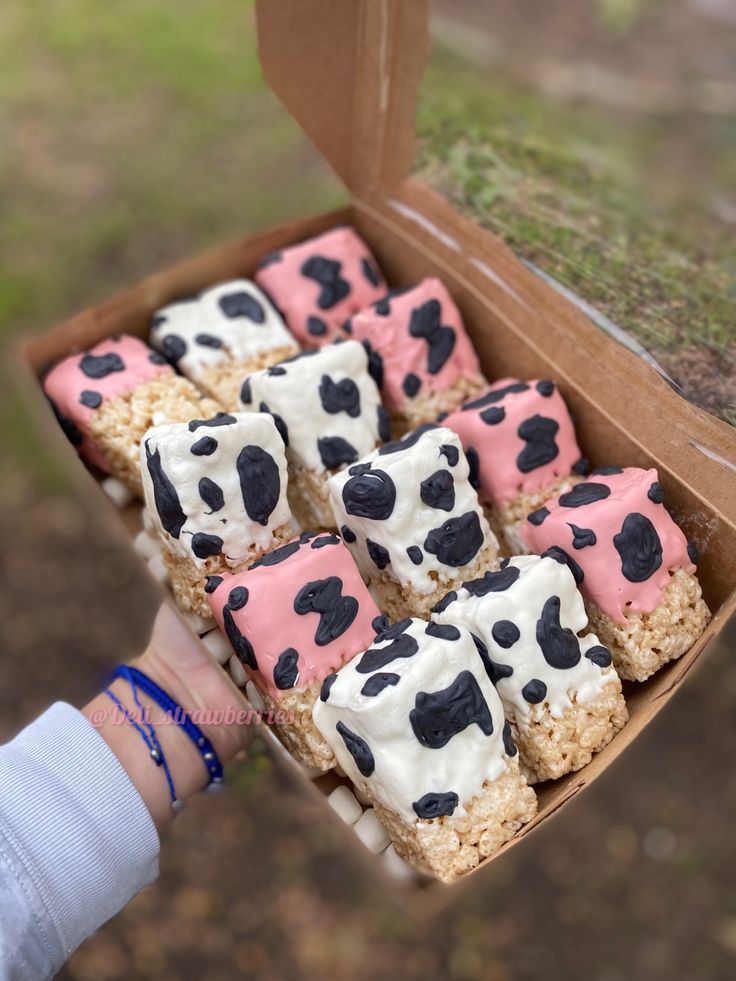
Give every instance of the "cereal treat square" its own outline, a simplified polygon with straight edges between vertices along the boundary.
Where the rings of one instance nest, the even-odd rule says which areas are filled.
[[[314,723],[332,747],[340,767],[375,808],[401,856],[447,882],[473,868],[513,836],[536,813],[537,799],[519,769],[518,757],[498,694],[485,672],[471,634],[464,628],[409,618],[379,633],[370,648],[325,680],[313,711]]]
[[[236,409],[240,385],[247,374],[269,366],[298,352],[299,346],[286,327],[279,313],[257,285],[247,279],[238,279],[218,284],[195,297],[172,303],[158,310],[150,322],[150,344],[166,356],[178,370],[229,410]]]
[[[429,616],[430,608],[452,588],[497,564],[497,543],[469,480],[469,467],[458,438],[451,430],[427,424],[400,441],[391,442],[329,480],[331,503],[342,536],[352,551],[363,574],[377,593],[379,605],[395,620],[411,614]]]
[[[325,678],[370,645],[376,632],[372,624],[380,614],[363,581],[351,555],[336,534],[307,533],[264,555],[247,569],[236,574],[210,577],[207,586],[209,604],[217,622],[228,638],[249,677],[254,681],[270,710],[282,712],[285,719],[275,726],[276,734],[299,762],[325,771],[335,765],[334,753],[312,721],[312,710]]]
[[[305,349],[320,346],[343,334],[342,325],[351,316],[386,293],[387,287],[383,275],[368,247],[352,228],[342,226],[328,231],[312,239],[271,254],[263,260],[255,275],[256,282],[267,292],[282,313],[290,330]]]
[[[345,327],[352,337],[363,342],[370,353],[371,369],[378,384],[385,404],[391,413],[396,435],[402,434],[457,408],[461,403],[485,390],[487,383],[482,377],[477,357],[458,310],[448,291],[440,280],[429,277],[416,286],[405,290],[396,290],[353,317]]]
[[[183,421],[203,415],[213,415],[220,407],[218,403],[204,396],[187,380],[177,376],[163,357],[138,338],[130,335],[117,335],[100,342],[85,352],[67,357],[49,371],[43,380],[43,388],[64,431],[81,456],[93,466],[122,480],[140,497],[142,491],[139,455],[140,441],[146,430],[153,424]]]
[[[389,437],[388,418],[375,384],[368,372],[367,353],[357,341],[342,341],[297,356],[268,369],[249,376],[243,384],[240,395],[242,410],[271,413],[284,440],[289,466],[289,498],[294,517],[302,528],[334,528],[334,520],[328,497],[327,480]]]
[[[532,551],[548,555],[569,566],[586,601],[591,627],[609,649],[620,677],[630,680],[644,681],[669,661],[684,654],[701,634],[710,617],[695,574],[698,555],[664,507],[664,493],[655,470],[609,467],[595,470],[589,478],[530,514],[522,528],[522,534]]]
[[[212,418],[154,427],[145,434],[140,448],[145,500],[149,515],[162,542],[163,557],[170,571],[174,594],[180,607],[206,617],[211,616],[206,594],[207,579],[248,565],[269,549],[288,540],[292,534],[291,517],[286,495],[287,471],[283,443],[272,419],[264,414],[218,414]]]
[[[587,472],[587,462],[582,459],[570,413],[554,382],[549,380],[521,381],[513,377],[496,382],[482,397],[466,403],[457,411],[443,418],[442,424],[456,432],[460,438],[471,465],[471,480],[476,487],[492,527],[503,538],[510,553],[515,554],[527,550],[518,528],[529,513],[539,507],[546,499],[569,488]]]
[[[442,624],[454,624],[468,629],[475,639],[486,670],[499,695],[520,754],[521,766],[530,783],[556,778],[585,766],[599,750],[609,743],[629,718],[619,680],[609,652],[592,632],[579,636],[587,627],[585,607],[570,569],[548,557],[522,556],[503,561],[501,569],[464,584],[462,588],[449,594],[432,613],[432,620]]]

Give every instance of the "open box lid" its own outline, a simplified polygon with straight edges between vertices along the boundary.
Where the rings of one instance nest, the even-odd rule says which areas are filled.
[[[260,60],[269,85],[351,192],[355,208],[390,220],[394,232],[426,247],[441,261],[447,281],[468,289],[486,306],[489,319],[497,318],[547,352],[557,365],[557,380],[582,397],[592,378],[597,379],[596,400],[613,422],[628,431],[656,462],[660,472],[685,474],[693,493],[727,521],[736,526],[736,434],[733,428],[682,399],[651,366],[598,329],[574,304],[524,266],[495,235],[456,213],[446,200],[410,177],[414,160],[416,101],[429,49],[428,0],[256,0]],[[489,349],[486,361],[504,366],[503,353]]]

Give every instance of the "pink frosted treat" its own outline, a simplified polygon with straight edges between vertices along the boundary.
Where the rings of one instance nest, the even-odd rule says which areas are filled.
[[[465,329],[459,312],[446,288],[438,279],[428,278],[410,289],[394,291],[353,317],[344,328],[356,339],[362,341],[368,349],[374,376],[380,389],[384,403],[392,415],[397,436],[426,422],[434,422],[439,414],[452,411],[468,398],[479,394],[488,386],[481,374],[477,356]]]
[[[139,447],[142,436],[151,425],[214,415],[219,407],[213,400],[204,398],[190,382],[177,376],[165,358],[135,336],[119,335],[101,341],[88,351],[67,357],[49,371],[43,380],[43,388],[64,431],[81,456],[99,469],[122,479],[139,496],[142,492],[140,470]]]
[[[554,382],[547,380],[521,381],[515,378],[505,378],[493,384],[487,393],[443,419],[442,424],[453,430],[460,438],[471,468],[471,478],[485,507],[490,524],[512,555],[526,550],[518,528],[529,513],[549,498],[567,489],[587,472],[587,462],[582,459],[570,413]]]
[[[387,289],[383,275],[369,249],[352,228],[343,226],[296,245],[271,254],[264,259],[253,278],[267,292],[282,314],[290,330],[305,348],[319,347],[342,335],[342,325],[352,315],[385,294]]]
[[[336,763],[331,749],[312,722],[312,709],[324,684],[329,687],[333,672],[370,646],[383,621],[351,555],[337,535],[308,532],[261,557],[246,570],[236,574],[210,577],[206,589],[213,614],[234,648],[235,654],[262,694],[269,708],[286,714],[274,731],[299,762],[327,771]]]
[[[669,661],[684,654],[702,632],[710,616],[695,573],[698,554],[664,508],[664,493],[655,470],[610,467],[595,471],[586,482],[580,483],[529,515],[521,533],[533,551],[568,564],[586,600],[591,628],[611,651],[618,674],[625,679],[643,681]]]

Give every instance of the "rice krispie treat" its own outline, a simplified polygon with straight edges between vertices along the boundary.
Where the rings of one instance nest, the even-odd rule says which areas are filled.
[[[341,535],[353,553],[364,576],[375,591],[380,606],[394,621],[408,615],[429,616],[430,609],[451,589],[497,565],[498,544],[469,481],[469,468],[458,437],[451,430],[427,424],[402,440],[390,443],[366,456],[328,481],[332,506]]]
[[[100,342],[85,352],[67,357],[49,371],[43,381],[43,388],[64,431],[81,456],[97,468],[122,480],[138,495],[142,494],[140,467],[140,441],[147,429],[154,424],[183,421],[213,414],[221,407],[213,400],[205,397],[186,379],[177,376],[166,360],[137,337],[126,335],[117,335]]]
[[[522,556],[503,561],[501,569],[469,582],[450,594],[434,609],[432,621],[465,627],[473,634],[490,680],[496,686],[520,754],[521,766],[530,783],[556,778],[581,768],[618,733],[629,717],[610,653],[593,633],[579,636],[588,626],[584,603],[570,569],[548,557]]]
[[[395,434],[400,435],[426,422],[435,421],[440,413],[452,411],[487,388],[487,383],[482,376],[476,354],[455,304],[443,283],[436,278],[429,278],[409,289],[392,291],[385,297],[354,316],[344,327],[352,337],[363,342],[370,354],[372,372],[379,386],[384,403],[391,413]]]
[[[246,570],[234,574],[212,577],[208,582],[208,602],[219,625],[226,634],[246,672],[259,689],[268,708],[285,716],[275,727],[275,733],[300,763],[326,771],[335,765],[333,751],[313,723],[312,710],[325,678],[370,645],[376,631],[372,625],[380,613],[363,582],[352,556],[336,535],[305,532],[299,537],[264,555]]]
[[[342,334],[342,325],[346,319],[386,293],[387,287],[382,273],[368,247],[352,228],[341,226],[299,244],[268,255],[255,273],[255,280],[269,295],[282,313],[289,328],[304,348],[320,347]]]
[[[212,418],[154,427],[145,434],[141,446],[141,463],[146,507],[154,527],[161,539],[163,558],[170,572],[174,595],[180,607],[207,618],[211,615],[207,597],[207,584],[213,577],[247,566],[269,549],[289,540],[293,532],[286,493],[287,471],[283,443],[272,419],[264,414],[218,414]]]
[[[462,627],[408,619],[384,630],[367,650],[325,681],[313,711],[314,722],[334,751],[338,764],[370,803],[388,831],[400,856],[447,882],[473,868],[513,836],[537,811],[537,798],[520,771],[518,756],[497,692],[485,672],[471,634]]]
[[[548,555],[569,566],[586,601],[591,628],[612,652],[614,664],[622,679],[644,681],[669,661],[683,655],[701,634],[710,618],[696,575],[697,549],[688,542],[665,508],[663,491],[656,470],[608,467],[594,472],[589,478],[530,514],[521,531],[532,551]]]
[[[471,466],[471,481],[477,489],[491,526],[504,541],[510,555],[526,551],[526,546],[519,532],[519,525],[548,498],[569,488],[587,472],[587,463],[581,456],[569,411],[554,382],[547,380],[524,382],[514,378],[507,378],[493,384],[484,395],[463,405],[461,409],[442,419],[442,424],[456,432],[460,438]]]
[[[375,384],[368,372],[367,354],[356,341],[341,341],[300,355],[248,377],[241,387],[240,402],[242,410],[271,413],[284,440],[289,467],[289,501],[295,518],[301,528],[334,528],[334,520],[328,497],[328,479],[371,450],[381,441],[389,438],[388,419]]]
[[[259,287],[249,280],[238,279],[218,284],[193,298],[172,303],[158,310],[151,320],[150,343],[168,359],[179,371],[228,410],[236,409],[240,385],[247,374],[265,368],[299,352],[299,346],[286,327],[280,315]]]

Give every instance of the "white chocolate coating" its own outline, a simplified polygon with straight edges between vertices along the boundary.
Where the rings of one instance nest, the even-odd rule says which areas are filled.
[[[496,688],[502,700],[507,719],[516,723],[520,731],[527,732],[532,705],[540,701],[548,706],[552,716],[559,718],[572,706],[573,694],[578,704],[585,705],[594,702],[606,685],[618,677],[611,663],[604,667],[586,657],[586,653],[597,647],[598,658],[606,660],[601,643],[594,633],[569,639],[570,653],[565,662],[571,666],[561,667],[550,664],[539,641],[544,606],[551,597],[559,597],[559,625],[576,635],[587,627],[588,620],[583,601],[569,567],[547,557],[519,556],[511,558],[504,568],[457,591],[457,599],[431,616],[436,622],[456,624],[467,629],[485,644],[490,658],[497,667]],[[490,581],[494,575],[499,584],[510,578],[509,569],[518,569],[519,575],[507,588],[491,589],[483,595],[473,595],[473,587]],[[525,686],[536,681],[546,686],[546,692],[541,699],[539,685],[531,685],[532,703],[524,695]],[[514,640],[514,626],[518,632],[518,639]],[[500,678],[511,668],[512,674]]]

